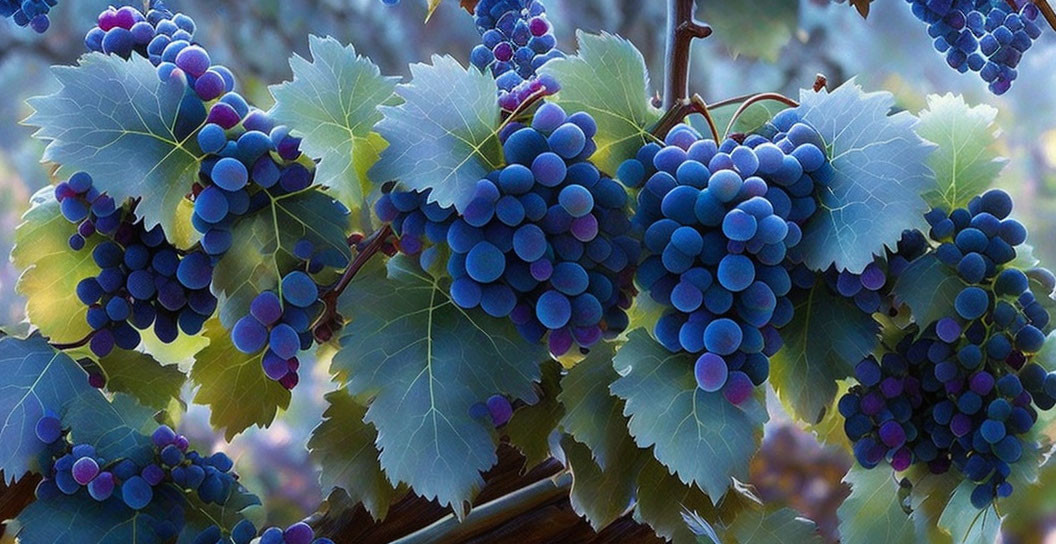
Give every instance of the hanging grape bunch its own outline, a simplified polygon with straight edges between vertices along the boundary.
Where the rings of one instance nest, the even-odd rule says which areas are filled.
[[[21,27],[29,27],[39,34],[47,31],[51,22],[48,15],[51,9],[57,5],[58,0],[0,0],[0,17],[9,18],[17,25]]]

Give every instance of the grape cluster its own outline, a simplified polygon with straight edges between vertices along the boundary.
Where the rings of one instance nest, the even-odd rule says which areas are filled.
[[[753,386],[762,384],[769,375],[769,358],[783,345],[778,330],[793,318],[793,307],[787,296],[793,284],[785,266],[787,253],[801,241],[800,224],[815,212],[814,185],[824,183],[831,172],[819,133],[804,123],[793,110],[786,110],[772,120],[777,133],[770,139],[754,134],[740,142],[731,138],[718,145],[683,124],[669,131],[664,146],[651,142],[619,167],[618,178],[629,186],[641,186],[634,223],[644,234],[644,244],[648,254],[637,272],[637,283],[662,305],[672,307],[656,324],[655,336],[668,350],[701,353],[694,367],[699,387],[709,392],[723,391],[728,400],[738,405],[750,396]]]
[[[928,33],[934,40],[934,46],[940,53],[944,53],[948,64],[959,72],[976,71],[989,85],[989,89],[995,94],[1000,95],[1008,91],[1017,76],[1016,68],[1023,54],[1042,33],[1036,22],[1040,10],[1029,0],[1016,12],[1005,0],[907,0],[910,4],[914,15],[928,25]]]
[[[279,292],[266,291],[258,295],[251,303],[250,313],[237,321],[231,332],[233,342],[237,349],[247,354],[254,354],[266,349],[262,361],[263,370],[267,377],[280,383],[288,389],[293,389],[299,381],[298,376],[299,361],[296,355],[301,350],[310,349],[314,340],[310,329],[312,317],[318,313],[318,287],[307,273],[297,270],[286,275],[281,282]]]
[[[507,398],[502,395],[493,395],[484,402],[473,403],[469,410],[471,417],[478,419],[483,419],[487,418],[497,427],[504,425],[512,418],[513,412],[513,407]]]
[[[482,71],[490,69],[500,89],[500,106],[507,111],[515,111],[529,96],[555,94],[560,88],[556,80],[548,76],[536,77],[536,70],[551,59],[565,57],[556,47],[556,39],[545,13],[545,7],[537,0],[482,0],[475,7],[475,22],[482,36],[482,42],[471,51],[470,62]]]
[[[314,530],[307,524],[303,522],[298,522],[288,527],[284,530],[278,527],[270,527],[261,534],[257,544],[334,544],[330,538],[315,538]],[[214,525],[204,531],[194,540],[194,544],[249,544],[257,536],[257,528],[248,520],[242,520],[233,527],[229,539],[223,537],[221,529]]]
[[[133,350],[140,342],[140,331],[152,326],[156,337],[167,344],[174,341],[181,330],[187,334],[197,334],[216,308],[217,300],[209,290],[213,269],[209,257],[198,250],[182,254],[166,240],[160,225],[148,230],[136,220],[131,207],[117,207],[113,199],[100,193],[93,187],[92,178],[82,171],[56,186],[55,194],[65,218],[78,225],[78,232],[70,238],[70,246],[78,251],[84,248],[86,238],[97,234],[106,238],[92,249],[92,257],[101,272],[79,282],[75,291],[80,301],[88,306],[86,320],[93,330],[89,348],[100,357],[107,355],[115,346]]]
[[[1010,217],[1012,199],[1002,191],[994,190],[972,200],[967,209],[956,209],[949,213],[936,208],[926,216],[932,227],[928,236],[940,244],[934,255],[958,275],[964,284],[954,301],[954,313],[926,326],[921,335],[911,330],[892,353],[884,354],[879,362],[870,356],[856,366],[855,375],[859,383],[838,403],[847,435],[854,443],[858,462],[869,469],[885,460],[898,471],[918,462],[927,464],[933,472],[945,472],[952,465],[976,485],[971,497],[973,505],[983,509],[996,497],[1007,497],[1013,490],[1008,478],[1012,466],[1022,455],[1024,437],[1037,420],[1037,411],[1056,407],[1056,373],[1048,373],[1031,359],[1042,348],[1051,318],[1029,287],[1028,274],[1049,291],[1056,289],[1056,276],[1043,269],[1021,270],[1014,265],[1015,247],[1026,241],[1026,228]]]
[[[154,449],[154,461],[142,467],[130,459],[106,460],[98,456],[94,447],[88,444],[71,445],[57,415],[49,411],[36,423],[36,436],[48,446],[51,460],[44,472],[45,478],[37,485],[36,494],[37,500],[46,500],[63,494],[74,495],[84,488],[93,499],[102,503],[116,494],[126,506],[134,510],[143,510],[155,500],[155,496],[164,494],[167,486],[174,486],[183,491],[194,491],[203,502],[224,505],[238,477],[232,472],[233,464],[230,458],[221,452],[205,457],[189,449],[188,439],[164,425],[158,427],[151,436]],[[167,520],[157,524],[158,531],[175,536],[183,520]]]
[[[58,0],[0,0],[0,17],[6,18],[10,17],[17,26],[24,27],[28,26],[38,33],[45,33],[50,26],[50,20],[48,14],[52,8],[58,4]]]
[[[393,223],[403,253],[420,254],[423,267],[431,270],[439,254],[436,246],[423,249],[424,243],[445,244],[451,251],[445,267],[453,280],[449,290],[453,301],[462,308],[481,308],[493,317],[510,317],[525,338],[535,343],[548,334],[550,352],[560,357],[574,346],[589,347],[605,336],[613,337],[627,328],[634,267],[641,247],[630,234],[625,187],[603,175],[587,160],[595,149],[596,124],[588,114],[579,113],[569,116],[555,103],[542,104],[528,127],[513,122],[501,135],[507,166],[478,181],[473,198],[460,215],[428,201],[428,193],[392,192],[382,196],[375,206],[379,218]]]

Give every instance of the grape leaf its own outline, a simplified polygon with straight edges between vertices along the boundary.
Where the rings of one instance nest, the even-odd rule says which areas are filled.
[[[245,516],[246,511],[251,508],[262,504],[259,498],[246,490],[242,484],[237,482],[232,487],[223,505],[212,503],[204,503],[197,493],[192,492],[182,493],[186,500],[182,506],[185,510],[187,523],[182,530],[177,544],[186,544],[195,543],[195,539],[202,532],[214,525],[229,533]]]
[[[91,389],[83,392],[71,402],[63,419],[64,426],[71,428],[71,438],[74,443],[85,443],[93,445],[100,457],[111,460],[125,458],[130,458],[142,466],[148,464],[154,456],[149,434],[158,426],[153,420],[154,411],[139,405],[131,397],[121,394],[115,395],[112,403],[97,390]]]
[[[470,406],[498,393],[535,403],[534,382],[540,379],[539,363],[546,357],[542,346],[526,343],[508,320],[495,319],[478,312],[465,312],[450,300],[446,287],[420,270],[409,259],[399,258],[389,261],[387,278],[383,267],[374,264],[360,272],[340,299],[341,312],[352,319],[332,364],[332,372],[350,376],[348,387],[352,395],[368,394],[374,397],[364,420],[377,428],[381,464],[390,482],[406,482],[420,495],[452,507],[460,519],[467,514],[469,501],[484,483],[480,473],[496,464],[495,437],[490,421],[474,419],[470,414]]]
[[[935,174],[935,185],[926,191],[924,198],[931,207],[942,207],[948,211],[960,207],[966,207],[971,198],[982,193],[988,188],[1008,161],[1000,157],[995,147],[996,139],[994,120],[997,114],[997,109],[986,104],[970,107],[960,95],[928,95],[928,108],[921,112],[917,132],[921,137],[938,145],[937,150],[929,157],[928,164]]]
[[[619,376],[613,368],[614,345],[606,343],[595,347],[585,359],[570,370],[562,380],[562,391],[558,398],[565,407],[565,414],[561,421],[561,428],[590,450],[594,460],[601,469],[609,469],[610,460],[618,455],[627,434],[627,419],[624,415],[624,402],[610,393],[609,387]]]
[[[118,57],[93,53],[81,57],[78,66],[54,67],[54,73],[63,88],[54,94],[28,100],[35,112],[24,123],[39,128],[34,137],[49,141],[42,160],[60,164],[58,176],[67,177],[77,171],[85,171],[93,177],[95,187],[121,202],[129,198],[141,198],[136,210],[149,229],[160,223],[167,232],[175,231],[178,205],[194,184],[202,153],[193,134],[206,118],[202,101],[191,93],[185,101],[186,84],[181,81],[162,82],[150,60],[137,56],[127,61]]]
[[[781,399],[791,407],[795,417],[815,425],[823,419],[825,410],[833,403],[838,387],[837,381],[853,375],[854,366],[877,346],[879,326],[872,316],[861,311],[848,299],[834,294],[823,281],[818,281],[812,289],[798,290],[791,295],[796,317],[782,331],[784,346],[772,359],[770,380]],[[819,342],[821,336],[826,340]]]
[[[814,522],[801,517],[793,510],[789,508],[772,508],[747,508],[737,516],[727,529],[726,536],[728,542],[735,542],[739,544],[768,544],[776,542],[815,543],[820,544],[822,539]]]
[[[955,298],[967,284],[957,275],[956,271],[945,265],[932,253],[914,260],[898,279],[893,289],[896,302],[908,305],[916,322],[923,328],[944,317],[956,315],[954,305]]]
[[[758,58],[772,62],[776,61],[781,50],[790,40],[798,25],[798,8],[797,3],[784,0],[743,0],[739,2],[703,2],[700,9],[703,20],[714,28],[714,36],[735,56],[742,55]]]
[[[698,533],[709,528],[713,534],[717,528],[721,529],[750,504],[748,498],[739,492],[727,493],[718,505],[696,486],[683,483],[653,458],[648,461],[638,475],[638,487],[635,517],[647,523],[659,537],[677,544],[698,543],[697,534],[692,530],[686,518],[693,520]],[[703,543],[709,540],[700,539]]]
[[[591,160],[603,171],[614,174],[623,161],[634,156],[641,145],[656,140],[648,131],[661,115],[659,110],[651,106],[649,93],[650,81],[644,58],[630,41],[608,33],[597,35],[580,31],[576,33],[580,49],[577,55],[548,62],[538,72],[553,76],[561,85],[561,91],[550,99],[564,107],[568,113],[584,111],[594,118],[599,128],[595,140],[598,148]]]
[[[229,440],[237,434],[252,425],[267,427],[273,421],[278,409],[287,409],[292,395],[280,384],[267,378],[261,367],[262,353],[247,356],[235,348],[225,328],[214,318],[207,322],[204,329],[204,336],[210,339],[209,345],[197,354],[190,378],[199,388],[193,401],[211,407],[210,422],[215,429],[224,429],[225,438]]]
[[[637,485],[637,477],[639,472],[649,458],[648,452],[636,447],[631,437],[625,431],[620,446],[609,459],[609,465],[603,469],[595,463],[591,449],[567,435],[561,442],[568,466],[574,478],[569,495],[571,507],[579,515],[586,518],[595,531],[599,531],[623,515],[633,499]]]
[[[10,484],[31,470],[39,470],[35,463],[36,456],[47,447],[36,437],[35,426],[46,410],[50,410],[62,416],[72,401],[84,392],[100,394],[89,386],[85,372],[68,356],[55,350],[40,336],[34,335],[24,340],[9,336],[0,338],[0,375],[5,376],[0,386],[0,411],[4,421],[0,428],[0,470]]]
[[[269,87],[276,103],[270,114],[278,121],[301,133],[303,152],[319,160],[314,180],[319,184],[331,188],[339,200],[352,209],[362,208],[371,187],[366,172],[376,161],[385,143],[372,129],[383,116],[376,109],[394,94],[396,78],[382,77],[379,68],[368,59],[357,55],[353,45],[343,46],[335,38],[309,37],[310,61],[296,54],[290,61],[294,80]]]
[[[841,541],[859,544],[885,544],[893,542],[913,542],[916,538],[913,523],[900,501],[899,488],[894,479],[891,470],[882,468],[872,469],[864,469],[856,464],[850,470],[843,481],[851,486],[851,493],[837,511]]]
[[[17,518],[20,528],[17,536],[21,544],[61,544],[75,542],[79,544],[160,544],[164,542],[153,530],[159,519],[168,519],[170,515],[160,501],[153,502],[144,510],[136,511],[124,505],[118,492],[102,504],[96,501],[83,491],[71,496],[62,494],[44,501],[34,501]]]
[[[621,377],[611,385],[611,391],[627,402],[623,414],[630,417],[629,429],[641,448],[653,446],[656,459],[675,472],[684,483],[696,483],[717,503],[723,496],[734,478],[747,481],[750,459],[758,449],[762,435],[762,425],[769,419],[765,409],[757,398],[751,398],[738,407],[727,401],[721,393],[707,393],[697,387],[693,372],[693,357],[685,354],[672,354],[639,329],[630,333],[628,341],[617,353],[613,364]]]
[[[92,251],[101,239],[96,236],[90,237],[81,251],[71,250],[68,241],[78,228],[63,217],[51,187],[45,187],[32,196],[31,205],[15,232],[15,245],[10,254],[15,266],[23,270],[16,286],[17,291],[27,299],[26,312],[31,322],[46,336],[59,343],[73,343],[83,338],[92,331],[85,319],[87,308],[77,297],[76,286],[82,279],[97,275],[99,270],[92,257]]]
[[[106,387],[108,391],[126,393],[145,406],[160,410],[166,408],[172,399],[180,399],[180,392],[187,376],[175,365],[163,365],[149,355],[138,351],[117,349],[97,361],[98,366],[102,369],[106,377]]]
[[[526,458],[525,467],[530,468],[542,463],[551,457],[549,436],[556,430],[565,412],[565,407],[560,400],[561,384],[561,365],[553,360],[543,362],[541,369],[541,380],[539,386],[538,402],[517,409],[510,420],[506,425],[504,430],[512,445],[516,447]]]
[[[334,250],[347,258],[351,255],[346,236],[349,220],[347,208],[319,190],[309,190],[272,198],[269,205],[239,220],[232,229],[233,246],[218,262],[214,271],[212,287],[220,300],[220,321],[230,330],[237,320],[248,314],[251,301],[263,291],[279,289],[283,271],[292,270],[301,261],[293,255],[294,246],[301,239],[308,239],[317,251]]]
[[[918,540],[939,544],[951,542],[951,536],[938,526],[938,520],[949,501],[954,488],[962,481],[960,475],[949,472],[937,475],[930,472],[926,465],[915,465],[899,475],[904,477],[901,481],[903,492],[906,488],[906,484],[910,484],[908,502],[912,511],[910,517],[914,524]]]
[[[895,250],[903,230],[917,228],[927,231],[923,215],[929,208],[920,195],[934,184],[934,176],[928,167],[928,158],[934,147],[913,132],[918,120],[906,111],[888,115],[894,104],[892,94],[885,92],[865,93],[853,80],[832,91],[801,91],[799,112],[805,122],[817,129],[825,142],[834,172],[832,179],[817,196],[820,200],[818,210],[804,227],[803,239],[798,248],[807,266],[814,270],[824,270],[835,264],[838,269],[859,273],[887,248]]]
[[[323,420],[313,431],[308,446],[312,459],[321,466],[320,482],[325,496],[335,488],[343,489],[354,502],[361,502],[374,519],[381,520],[387,515],[389,507],[396,495],[396,491],[385,477],[378,459],[378,452],[374,444],[377,439],[377,432],[374,427],[364,422],[367,409],[343,389],[325,395],[329,405],[323,415]]]
[[[969,481],[964,481],[955,489],[938,521],[938,527],[951,535],[955,544],[991,543],[997,541],[997,537],[1000,531],[1001,520],[993,504],[981,510],[972,505],[970,497],[972,492],[976,485]]]
[[[378,107],[385,117],[374,127],[389,144],[367,175],[376,183],[398,180],[407,188],[421,191],[432,189],[430,200],[445,206],[453,205],[462,211],[472,198],[477,182],[503,163],[502,152],[497,133],[500,119],[494,78],[474,68],[466,70],[453,57],[433,55],[433,65],[411,64],[412,82],[395,87],[404,104]]]

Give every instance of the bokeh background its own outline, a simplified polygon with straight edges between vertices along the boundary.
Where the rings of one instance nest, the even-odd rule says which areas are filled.
[[[900,107],[916,112],[924,107],[928,93],[962,93],[970,104],[988,103],[999,109],[997,120],[1003,154],[1011,160],[997,183],[1016,197],[1016,215],[1032,229],[1029,241],[1044,264],[1056,265],[1056,44],[1056,33],[1050,28],[1025,56],[1012,90],[1002,97],[991,96],[978,76],[955,73],[932,47],[923,24],[913,18],[904,0],[876,0],[867,21],[845,4],[830,4],[828,0],[758,0],[744,3],[746,12],[732,21],[714,21],[716,35],[693,46],[691,89],[710,101],[752,92],[777,91],[794,97],[821,72],[833,86],[855,77],[866,89],[893,91]],[[377,62],[384,74],[407,77],[409,63],[424,61],[436,53],[452,55],[464,63],[479,38],[469,15],[453,0],[445,0],[426,24],[426,0],[406,0],[392,8],[375,0],[167,0],[170,9],[190,14],[199,24],[198,37],[215,59],[235,70],[245,95],[264,109],[272,103],[266,87],[290,78],[289,54],[307,55],[308,34],[331,35]],[[48,66],[73,63],[83,52],[83,36],[106,5],[133,3],[102,0],[62,0],[53,13],[53,26],[43,37],[0,19],[0,254],[9,254],[15,229],[33,191],[49,183],[49,170],[39,162],[43,147],[20,122],[30,113],[24,99],[52,91],[57,86]],[[208,409],[192,405],[180,429],[204,449],[223,449],[233,456],[244,481],[265,500],[262,516],[270,523],[289,523],[313,512],[323,498],[305,445],[324,408],[323,396],[331,387],[323,360],[294,392],[292,406],[268,430],[252,429],[228,443],[208,428]],[[821,445],[812,435],[793,426],[774,401],[763,452],[753,461],[753,482],[764,500],[784,502],[816,521],[828,540],[836,539],[835,510],[849,491],[839,482],[852,461],[841,449]],[[647,59],[654,86],[661,85],[665,2],[658,0],[543,0],[563,51],[575,52],[575,30],[614,32],[632,40]],[[1040,491],[1035,520],[1005,530],[1005,543],[1056,542],[1049,532],[1056,524],[1056,489]],[[6,259],[0,261],[0,324],[10,326],[24,321],[23,300],[14,292],[18,272]],[[759,42],[762,57],[734,53],[722,34],[744,34]],[[704,20],[713,0],[698,0]]]

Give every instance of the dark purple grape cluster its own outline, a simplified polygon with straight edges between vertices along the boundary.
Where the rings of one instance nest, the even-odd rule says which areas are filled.
[[[260,544],[335,544],[330,538],[315,538],[314,530],[307,523],[299,522],[288,527],[284,530],[278,527],[270,527],[264,531],[256,542]],[[224,537],[219,527],[214,525],[201,533],[194,542],[194,544],[249,544],[257,535],[256,527],[248,520],[241,520],[232,530],[228,539]]]
[[[47,31],[50,26],[50,19],[48,15],[51,9],[58,4],[58,0],[0,0],[0,17],[11,18],[14,23],[21,27],[28,27],[41,34]]]
[[[1044,344],[1051,316],[1029,288],[1031,277],[1051,293],[1056,287],[1056,276],[1041,268],[1022,271],[1013,264],[1017,246],[1024,242],[1028,233],[1022,225],[1010,217],[1012,200],[1004,191],[994,190],[972,200],[967,209],[934,210],[926,216],[932,227],[928,235],[939,244],[934,255],[956,273],[964,284],[954,300],[954,313],[926,326],[920,335],[910,332],[893,353],[885,354],[879,363],[871,357],[857,365],[855,374],[859,384],[838,403],[848,437],[855,442],[856,458],[868,469],[886,460],[898,471],[918,462],[927,463],[933,472],[944,472],[952,465],[976,485],[971,498],[974,505],[982,509],[996,497],[1007,497],[1013,490],[1007,479],[1012,465],[1023,455],[1023,436],[1037,421],[1037,410],[1048,410],[1056,406],[1056,373],[1049,373],[1031,360]]]
[[[504,426],[511,419],[514,411],[512,406],[508,399],[502,395],[493,395],[484,402],[478,402],[471,405],[469,412],[471,417],[482,420],[487,419],[496,427]]]
[[[188,439],[164,425],[157,428],[151,438],[154,448],[154,459],[143,467],[130,459],[106,460],[97,455],[95,448],[88,444],[71,445],[57,415],[47,411],[36,425],[37,438],[48,445],[48,456],[43,479],[36,488],[36,499],[44,501],[64,494],[73,495],[85,488],[90,497],[99,502],[107,501],[111,496],[119,496],[123,504],[134,510],[142,510],[168,491],[167,487],[174,486],[183,492],[195,492],[202,502],[223,505],[228,501],[238,477],[232,472],[233,462],[226,454],[219,452],[207,457],[189,449]],[[156,520],[153,526],[160,536],[174,537],[183,525],[183,517],[179,509],[172,509],[174,517],[164,520]]]
[[[425,243],[446,245],[451,251],[445,267],[453,280],[449,290],[453,301],[462,308],[481,308],[492,317],[510,317],[526,340],[537,342],[547,335],[551,353],[560,357],[576,345],[586,349],[605,337],[615,337],[629,325],[626,311],[631,304],[633,272],[639,255],[639,244],[631,235],[626,188],[600,172],[588,159],[595,150],[596,123],[587,113],[569,115],[554,103],[544,103],[537,111],[530,127],[512,122],[500,136],[507,166],[478,181],[473,198],[460,215],[454,210],[429,203],[429,194],[394,191],[382,196],[375,206],[378,217],[393,224],[403,253],[420,254],[421,265],[430,270],[437,262],[439,248],[425,247]]]
[[[962,73],[969,71],[978,72],[994,94],[1000,95],[1008,91],[1017,76],[1016,68],[1023,54],[1042,33],[1036,21],[1040,11],[1031,0],[1027,0],[1017,12],[1004,0],[907,0],[911,5],[913,14],[928,26],[928,33],[934,40],[935,49],[944,54],[949,65]]]
[[[140,331],[152,326],[157,338],[166,343],[174,341],[181,330],[186,334],[197,334],[216,308],[217,300],[210,290],[213,268],[208,256],[198,250],[182,254],[166,240],[160,225],[148,230],[136,219],[131,206],[117,206],[111,197],[99,194],[93,186],[91,177],[82,171],[56,186],[55,194],[65,218],[78,225],[78,233],[71,237],[70,244],[74,250],[83,250],[86,237],[97,235],[106,238],[92,249],[93,260],[101,270],[96,276],[83,279],[76,287],[77,297],[88,306],[86,318],[93,331],[89,346],[100,357],[108,355],[113,348],[133,349],[140,344]]]
[[[643,234],[647,256],[637,272],[637,283],[659,303],[671,308],[655,326],[655,336],[668,350],[701,354],[695,364],[698,386],[708,392],[723,391],[728,400],[738,405],[769,377],[769,358],[783,345],[778,330],[793,318],[793,306],[787,296],[793,284],[786,268],[788,253],[801,239],[800,225],[816,211],[815,186],[825,184],[832,173],[819,132],[801,122],[795,110],[786,110],[773,119],[774,137],[751,135],[742,140],[728,139],[720,145],[682,124],[669,131],[664,145],[649,143],[619,168],[618,178],[629,187],[641,187],[634,224]]]
[[[545,13],[545,7],[537,0],[481,0],[476,6],[475,15],[476,25],[482,36],[482,43],[473,49],[470,56],[471,63],[482,71],[490,69],[500,89],[500,106],[507,111],[515,111],[525,100],[534,95],[543,96],[553,94],[560,90],[558,83],[550,76],[537,77],[536,73],[539,67],[554,58],[563,58],[564,54],[556,48],[556,39]]]

